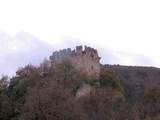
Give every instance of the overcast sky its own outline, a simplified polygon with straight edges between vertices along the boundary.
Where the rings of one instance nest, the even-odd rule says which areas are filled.
[[[44,57],[48,57],[51,53],[51,51],[61,48],[72,47],[76,45],[84,44],[90,45],[98,49],[102,59],[102,63],[131,65],[144,65],[160,67],[160,57],[159,53],[160,49],[159,45],[160,37],[160,0],[0,0],[0,41],[1,45],[0,50],[0,74],[13,74],[18,66],[22,66],[28,63],[38,64]]]

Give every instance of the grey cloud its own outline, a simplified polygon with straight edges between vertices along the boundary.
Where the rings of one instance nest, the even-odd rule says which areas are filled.
[[[37,64],[44,59],[44,58],[49,56],[53,48],[48,44],[44,42],[37,39],[37,38],[30,34],[23,32],[21,32],[15,35],[16,36],[11,36],[5,33],[0,32],[0,41],[2,44],[0,51],[1,55],[0,56],[0,74],[5,74],[14,75],[17,68],[25,65],[30,63],[31,64]]]

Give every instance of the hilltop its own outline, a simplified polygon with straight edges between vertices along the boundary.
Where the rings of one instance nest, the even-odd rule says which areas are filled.
[[[111,71],[118,76],[125,89],[127,95],[131,97],[136,99],[143,96],[145,90],[148,89],[152,88],[156,88],[160,86],[160,68],[151,67],[139,66],[131,66],[113,65],[102,65],[101,67],[106,70],[109,71]]]
[[[89,47],[78,46],[73,51],[69,48],[58,51],[54,51],[50,57],[42,62],[39,66],[27,65],[17,70],[16,75],[11,78],[4,76],[0,79],[0,119],[3,120],[76,120],[145,120],[158,120],[160,115],[160,69],[151,67],[122,66],[120,65],[102,65],[100,62],[100,57],[96,49]]]
[[[100,61],[101,57],[99,55],[97,50],[93,48],[85,46],[83,50],[83,46],[76,46],[76,49],[72,50],[70,48],[61,50],[59,51],[55,51],[50,57],[50,61],[51,59],[52,63],[62,62],[62,60],[67,59],[72,63],[75,68],[86,75],[98,78],[100,74],[100,71],[105,71],[114,73],[120,80],[121,84],[123,84],[125,92],[127,96],[130,96],[130,98],[138,99],[139,98],[144,94],[145,89],[147,89],[155,87],[159,87],[160,83],[160,69],[158,68],[153,67],[137,66],[132,66],[112,65],[104,65],[100,63]]]

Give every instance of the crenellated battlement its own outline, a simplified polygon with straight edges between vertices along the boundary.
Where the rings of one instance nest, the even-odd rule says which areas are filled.
[[[72,50],[70,49],[72,48],[69,48],[53,52],[53,53],[50,57],[51,60],[55,60],[62,59],[68,57],[80,56],[78,57],[86,56],[88,58],[93,59],[91,60],[95,60],[99,62],[100,58],[98,55],[98,53],[96,49],[89,47],[85,46],[83,50],[83,46],[76,46],[76,49]]]
[[[69,59],[74,66],[79,70],[90,76],[93,75],[99,76],[100,68],[100,58],[96,49],[89,47],[85,46],[83,49],[83,46],[76,46],[76,48],[72,50],[70,48],[66,49],[65,49],[58,51],[52,52],[54,53],[50,56],[50,60],[51,60],[53,64],[54,63],[60,62],[64,59]]]
[[[65,49],[58,51],[53,52],[52,56],[50,56],[50,58],[51,60],[63,58],[69,56],[73,55],[74,54],[74,50],[73,52],[70,48],[66,49]]]

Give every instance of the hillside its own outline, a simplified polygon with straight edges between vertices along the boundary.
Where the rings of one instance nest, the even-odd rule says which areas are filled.
[[[54,52],[49,59],[44,60],[39,66],[27,65],[17,70],[16,75],[11,78],[4,76],[0,79],[0,120],[159,120],[160,116],[160,69],[151,67],[135,67],[131,66],[109,65],[101,65],[99,61],[100,59],[96,50],[92,48],[79,46],[74,50],[66,49]]]
[[[118,76],[121,81],[121,82],[123,85],[127,95],[133,98],[137,98],[135,99],[142,97],[145,90],[148,89],[160,86],[160,68],[139,66],[130,66],[112,65],[102,65],[102,68],[108,70],[106,71],[111,71]]]

